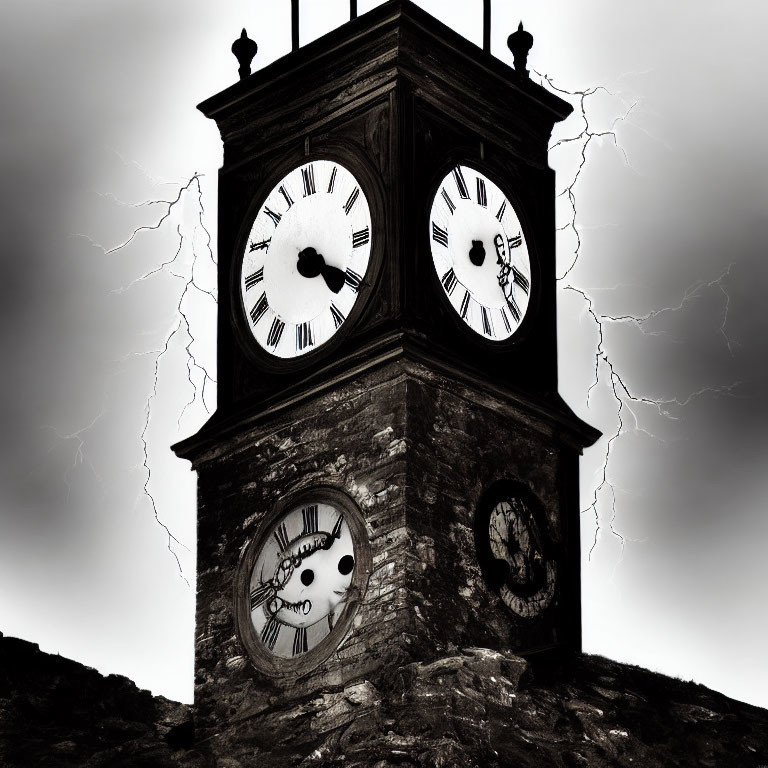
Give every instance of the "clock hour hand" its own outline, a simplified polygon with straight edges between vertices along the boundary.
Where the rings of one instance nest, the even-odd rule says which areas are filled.
[[[314,278],[321,274],[329,289],[334,293],[339,293],[345,282],[345,272],[335,267],[326,264],[323,256],[310,246],[299,251],[297,265],[297,269],[300,274],[307,278]]]

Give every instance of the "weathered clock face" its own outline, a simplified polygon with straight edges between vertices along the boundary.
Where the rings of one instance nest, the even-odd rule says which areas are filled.
[[[357,568],[356,548],[349,522],[342,509],[331,503],[309,501],[294,507],[271,526],[259,549],[250,574],[249,593],[250,620],[259,645],[269,654],[285,659],[300,657],[316,648],[336,627],[346,606]]]
[[[553,556],[546,532],[541,529],[540,515],[535,512],[536,505],[531,495],[512,492],[498,493],[480,514],[476,531],[479,556],[489,584],[499,595],[509,610],[519,617],[530,618],[540,615],[551,603],[555,593],[557,578],[557,563]]]
[[[370,262],[372,229],[369,204],[357,179],[341,164],[327,160],[317,160],[293,169],[275,185],[257,212],[244,249],[240,274],[240,291],[244,316],[254,340],[267,353],[278,358],[295,358],[312,352],[331,339],[342,327],[355,304]]]
[[[474,169],[459,165],[446,175],[439,186],[432,202],[429,224],[429,234],[434,267],[448,301],[464,323],[483,338],[493,341],[503,341],[510,338],[521,324],[528,308],[531,285],[530,257],[522,228],[511,201],[495,183]]]

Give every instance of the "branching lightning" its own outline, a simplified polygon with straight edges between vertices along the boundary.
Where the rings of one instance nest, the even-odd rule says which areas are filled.
[[[143,421],[139,437],[144,477],[142,495],[149,503],[155,522],[162,528],[168,550],[173,558],[180,577],[189,585],[178,554],[178,548],[188,549],[163,520],[156,497],[152,491],[153,478],[151,450],[150,426],[157,404],[159,388],[163,377],[162,365],[173,349],[182,350],[186,361],[186,378],[191,394],[178,413],[176,420],[178,428],[184,416],[195,403],[199,403],[206,413],[210,413],[209,401],[215,397],[216,378],[211,372],[211,363],[201,358],[195,347],[197,339],[193,330],[196,326],[196,309],[189,303],[200,299],[217,303],[215,287],[207,287],[205,279],[198,274],[202,268],[216,264],[211,244],[211,235],[205,221],[206,213],[200,174],[195,173],[183,183],[176,185],[175,194],[166,198],[151,199],[136,203],[126,203],[110,193],[104,197],[121,206],[148,210],[150,219],[137,226],[117,246],[105,247],[86,236],[80,236],[101,249],[105,256],[129,253],[131,246],[140,242],[147,236],[164,228],[175,227],[176,243],[175,251],[124,285],[112,290],[113,294],[122,294],[163,274],[170,276],[177,284],[174,317],[160,344],[154,349],[135,351],[124,357],[149,357],[153,359],[151,378],[148,382],[143,408]],[[92,423],[69,435],[64,435],[54,430],[61,440],[78,440],[74,468],[84,460],[87,431],[102,417],[103,411]],[[189,232],[182,216],[185,205],[189,222],[189,205],[194,208],[193,224]]]
[[[733,395],[740,382],[719,386],[705,386],[682,397],[665,398],[641,393],[631,386],[629,373],[621,369],[604,333],[608,325],[627,325],[647,336],[664,336],[678,341],[668,329],[656,327],[666,316],[686,310],[708,290],[718,290],[722,295],[724,304],[718,331],[732,356],[738,344],[727,332],[730,297],[726,285],[735,264],[731,264],[716,277],[708,281],[696,281],[685,289],[681,298],[674,306],[651,310],[643,314],[614,315],[600,312],[588,290],[572,283],[572,272],[582,259],[582,240],[577,222],[577,186],[586,167],[589,149],[595,139],[608,140],[621,155],[627,167],[631,169],[628,156],[617,135],[618,126],[627,122],[640,104],[639,100],[623,101],[623,112],[613,119],[608,130],[594,131],[591,126],[589,99],[598,94],[617,96],[604,86],[570,91],[555,85],[551,76],[536,73],[546,85],[573,103],[579,128],[575,134],[555,140],[550,147],[550,152],[571,143],[579,148],[578,160],[558,196],[567,199],[569,214],[565,223],[558,227],[558,232],[570,232],[575,238],[575,247],[571,249],[568,264],[558,278],[560,289],[580,295],[597,335],[594,353],[594,374],[585,396],[589,407],[593,392],[601,384],[605,384],[615,405],[614,428],[607,434],[601,466],[588,503],[582,510],[582,514],[592,514],[595,522],[594,538],[588,554],[590,560],[597,545],[603,519],[607,518],[610,534],[620,541],[620,563],[628,538],[614,526],[618,514],[615,482],[610,478],[616,444],[627,431],[664,443],[639,417],[638,408],[648,408],[660,418],[678,420],[686,406],[701,397]],[[607,504],[607,513],[600,512],[603,504]]]
[[[51,431],[60,442],[74,442],[74,451],[71,465],[64,471],[64,481],[67,488],[67,500],[69,500],[71,489],[71,478],[73,473],[84,464],[88,466],[97,482],[103,487],[103,482],[86,451],[86,442],[83,436],[101,420],[105,413],[103,405],[99,412],[90,422],[80,429],[69,433],[64,433],[52,425],[43,425],[43,429]]]

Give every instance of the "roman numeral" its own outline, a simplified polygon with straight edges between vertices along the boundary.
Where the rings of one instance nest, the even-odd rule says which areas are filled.
[[[345,214],[349,215],[358,198],[360,189],[356,186],[355,188],[348,198],[346,203],[344,206]]]
[[[362,281],[362,277],[352,270],[348,268],[345,273],[345,283],[356,293],[358,292]]]
[[[271,237],[265,240],[260,242],[251,242],[249,245],[249,252],[253,252],[257,250],[263,250],[268,248],[271,242]]]
[[[333,166],[330,177],[327,192],[332,194],[334,190],[337,171],[337,166]]]
[[[522,243],[522,237],[520,234],[508,239],[508,246],[510,250],[519,247]]]
[[[441,191],[441,195],[447,206],[451,215],[454,213],[456,207],[452,200],[444,188]]]
[[[304,191],[304,198],[316,193],[314,170],[314,166],[311,164],[306,168],[301,169]]]
[[[269,618],[262,630],[261,635],[261,640],[268,648],[271,652],[273,650],[278,639],[282,625],[274,616]]]
[[[465,294],[463,298],[461,303],[460,312],[462,319],[467,319],[470,300],[470,294],[468,290],[465,290]]]
[[[304,322],[296,326],[296,348],[299,352],[309,346],[313,346],[314,342],[311,325],[309,322]]]
[[[332,303],[330,306],[330,310],[332,315],[335,327],[337,329],[341,326],[345,319],[345,315]]]
[[[484,179],[479,177],[476,179],[477,183],[477,203],[483,207],[487,207],[487,195],[485,183]]]
[[[318,530],[318,505],[309,505],[306,507],[302,508],[303,524],[303,534],[314,533]]]
[[[493,328],[491,318],[488,310],[485,306],[481,306],[481,313],[483,332],[488,336],[493,336]]]
[[[287,204],[288,210],[293,205],[293,201],[285,186],[281,186],[278,191],[284,198]]]
[[[497,221],[501,222],[506,210],[507,202],[505,198],[502,203],[496,215]]]
[[[276,316],[273,320],[267,339],[267,345],[269,346],[276,347],[282,336],[286,324]]]
[[[281,215],[272,211],[272,210],[267,207],[265,209],[266,214],[272,221],[276,228],[281,219]]]
[[[452,295],[458,281],[453,268],[452,267],[442,276],[441,281],[448,295]]]
[[[281,522],[274,532],[274,537],[282,554],[289,546],[289,539],[286,527],[285,522]]]
[[[250,275],[246,276],[245,281],[245,286],[246,290],[250,289],[259,282],[263,281],[263,270],[264,272],[263,266],[255,272]]]
[[[253,324],[256,325],[265,314],[269,308],[269,304],[265,293],[262,293],[259,299],[250,312],[250,316]]]
[[[465,179],[464,178],[463,173],[460,167],[458,165],[451,171],[458,190],[459,194],[462,199],[469,199],[469,194]]]
[[[521,273],[514,265],[512,268],[513,277],[513,281],[520,286],[525,293],[529,293],[530,286],[529,281],[522,272]]]
[[[307,631],[306,627],[297,627],[295,633],[293,642],[292,655],[295,656],[307,652],[308,648],[307,637]]]
[[[432,236],[435,241],[442,246],[447,247],[448,245],[448,232],[442,228],[433,221],[432,224]]]
[[[251,612],[255,610],[267,600],[271,595],[273,591],[272,585],[262,583],[250,592],[250,606]]]
[[[343,517],[340,513],[331,533],[332,540],[338,539],[340,536],[342,526],[344,521]]]
[[[509,296],[506,299],[509,308],[511,312],[516,323],[519,323],[521,318],[521,313],[519,308],[513,297]]]
[[[502,317],[503,322],[507,333],[511,333],[512,329],[508,318],[504,309],[505,308],[501,308],[500,310]]]
[[[352,237],[353,247],[354,248],[360,247],[368,243],[370,238],[369,228],[365,227],[362,231],[354,232]]]

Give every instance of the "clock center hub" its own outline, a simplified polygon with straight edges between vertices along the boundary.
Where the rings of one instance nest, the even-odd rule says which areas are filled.
[[[338,200],[331,195],[316,194],[296,201],[283,215],[279,226],[275,229],[269,249],[269,258],[264,265],[264,279],[271,285],[291,286],[291,290],[275,291],[270,295],[270,303],[276,314],[285,322],[297,324],[315,318],[328,308],[330,293],[338,293],[343,285],[344,274],[350,254],[351,224]]]

